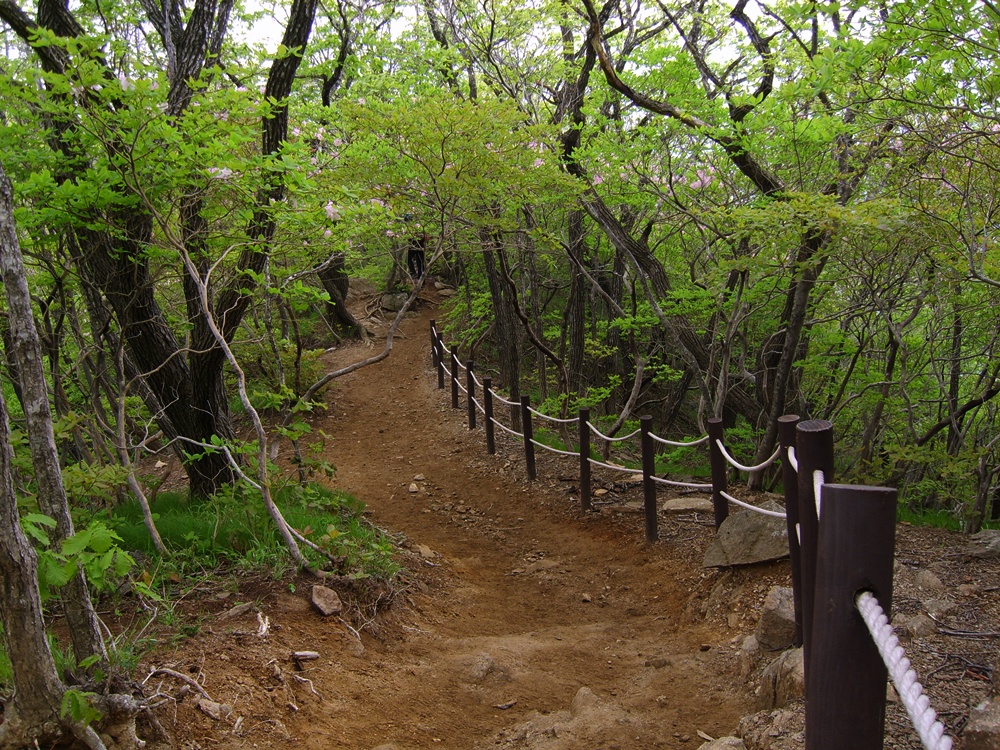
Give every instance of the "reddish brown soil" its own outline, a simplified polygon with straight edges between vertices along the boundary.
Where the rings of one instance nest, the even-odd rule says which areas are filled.
[[[384,616],[367,623],[372,603],[342,592],[353,610],[352,632],[346,619],[324,619],[309,607],[309,579],[267,586],[253,579],[238,592],[224,591],[207,576],[191,607],[204,617],[199,634],[157,654],[156,661],[197,678],[213,700],[234,707],[231,716],[217,721],[196,709],[190,697],[162,715],[164,725],[189,747],[209,747],[400,748],[547,747],[697,748],[699,731],[715,736],[730,732],[747,708],[740,685],[733,684],[735,649],[724,615],[705,621],[697,600],[717,574],[702,572],[695,562],[704,547],[708,529],[694,520],[665,522],[661,543],[645,544],[638,514],[605,511],[584,515],[575,508],[572,464],[540,460],[538,482],[527,483],[515,446],[501,441],[500,455],[487,457],[481,429],[471,433],[443,390],[437,390],[428,352],[429,306],[405,320],[390,358],[335,382],[326,395],[330,410],[316,422],[333,437],[327,456],[338,467],[334,484],[366,502],[373,523],[398,535],[409,549],[405,587]],[[261,639],[255,612],[220,621],[208,613],[253,600],[270,623],[270,634]],[[358,345],[333,352],[327,365],[334,367],[372,355],[373,349]],[[596,694],[595,706],[566,714],[581,687]],[[291,651],[318,650],[320,658],[296,670]],[[164,692],[177,690],[177,680],[156,676],[147,685],[162,679]],[[522,727],[538,714],[553,715]]]
[[[454,410],[429,365],[428,327],[434,307],[429,300],[404,322],[390,358],[334,382],[325,397],[330,409],[313,422],[332,437],[325,454],[338,468],[333,484],[366,502],[370,520],[399,539],[406,571],[389,591],[337,585],[347,607],[343,616],[324,619],[309,605],[310,579],[219,581],[209,573],[175,605],[181,623],[199,623],[198,633],[161,646],[138,671],[147,674],[154,664],[188,674],[215,701],[226,705],[219,719],[196,707],[194,693],[157,711],[175,746],[196,748],[337,748],[415,750],[419,748],[558,750],[602,748],[697,748],[704,737],[732,734],[741,716],[754,712],[746,663],[739,669],[739,645],[754,626],[768,587],[789,584],[786,563],[725,571],[705,571],[699,565],[712,531],[707,518],[662,516],[658,543],[644,543],[638,489],[609,476],[597,513],[579,512],[574,462],[547,454],[540,455],[537,482],[526,481],[519,446],[499,436],[498,456],[487,456],[482,429],[468,430],[464,410]],[[905,527],[901,534],[900,566],[922,558],[950,587],[970,581],[979,587],[961,599],[983,617],[962,625],[987,630],[1000,610],[994,581],[1000,564],[972,567],[939,551],[955,546],[954,534]],[[937,692],[960,689],[954,702],[944,695],[950,727],[958,730],[982,692],[982,670],[957,683],[937,678],[928,685]],[[929,672],[972,643],[938,638],[925,641],[915,660]],[[355,344],[331,352],[324,363],[332,370],[372,355],[383,343],[376,337],[375,348]],[[894,705],[890,711],[891,747],[910,747],[910,733]],[[175,677],[155,675],[146,684],[173,696],[182,683]],[[905,612],[919,604],[910,584],[899,586],[897,601]],[[986,663],[994,642],[985,640],[982,653],[961,651],[966,662]],[[317,651],[320,659],[296,665],[290,654],[300,650]],[[228,618],[218,616],[244,601],[256,608]],[[269,634],[258,637],[259,613],[269,623]]]

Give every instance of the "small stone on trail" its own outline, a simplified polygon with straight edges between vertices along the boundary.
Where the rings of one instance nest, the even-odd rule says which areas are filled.
[[[422,474],[418,474],[412,478],[416,482],[426,481],[425,480],[425,476]]]
[[[426,559],[430,559],[436,556],[436,553],[432,549],[425,545],[419,544],[414,547],[421,557]]]
[[[945,587],[941,580],[936,574],[929,570],[923,569],[918,572],[915,578],[915,583],[919,588],[934,591],[942,591]]]
[[[232,712],[232,706],[225,704],[221,704],[203,697],[200,697],[195,704],[201,711],[215,720],[220,720],[225,717],[228,717]]]
[[[416,483],[412,482],[409,485],[408,489],[409,493],[414,494],[419,492],[419,487]]]
[[[218,615],[217,620],[222,621],[242,616],[254,610],[255,608],[253,603],[242,603],[231,608],[225,612]]]
[[[338,614],[342,611],[342,604],[337,593],[333,590],[325,586],[315,584],[312,588],[312,603],[322,615],[327,616]]]
[[[594,491],[593,494],[595,497],[599,497],[607,494],[609,490],[602,488],[601,488]]]
[[[583,593],[581,597],[582,601],[587,603],[592,602],[592,598],[590,594],[588,593]]]

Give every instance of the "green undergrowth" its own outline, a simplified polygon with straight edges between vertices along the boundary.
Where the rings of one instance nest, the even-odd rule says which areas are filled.
[[[953,511],[942,509],[914,509],[905,504],[900,503],[897,514],[897,520],[916,526],[925,526],[956,531],[962,531],[964,521]],[[982,529],[1000,530],[1000,520],[993,520],[982,523]]]
[[[163,557],[156,551],[137,502],[126,503],[111,510],[103,521],[122,538],[121,546],[146,561],[153,576],[189,573],[194,570],[229,568],[266,572],[278,578],[291,571],[295,565],[282,538],[259,498],[252,491],[235,488],[205,501],[191,501],[185,494],[161,492],[151,505],[155,524],[169,554]],[[364,518],[364,504],[349,494],[313,485],[289,485],[276,492],[275,501],[288,523],[332,556],[342,559],[341,572],[357,579],[368,578],[391,579],[400,569],[393,556],[394,546],[390,539]],[[302,553],[319,567],[329,567],[329,559],[301,544]]]

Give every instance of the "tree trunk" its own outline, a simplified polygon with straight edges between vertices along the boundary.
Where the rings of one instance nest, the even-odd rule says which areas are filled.
[[[502,273],[497,263],[496,254],[503,251],[485,229],[481,231],[482,254],[494,309],[494,340],[498,356],[500,375],[499,386],[507,390],[511,400],[516,401],[521,391],[521,349],[516,316],[510,296],[510,289],[502,277]],[[516,425],[520,425],[520,415],[513,407],[511,416]]]
[[[336,331],[343,331],[351,338],[361,338],[362,325],[356,320],[347,307],[346,302],[349,290],[349,279],[346,269],[346,259],[343,253],[337,252],[319,269],[317,275],[324,289],[328,294],[330,299],[325,303],[325,316],[330,326]]]
[[[4,646],[13,671],[14,695],[4,708],[3,722],[0,726],[0,748],[16,748],[34,746],[36,740],[44,747],[60,736],[58,716],[64,687],[59,679],[46,635],[37,580],[37,555],[21,529],[13,478],[13,458],[6,405],[0,393],[0,622],[3,626]]]
[[[29,444],[37,487],[37,498],[41,511],[56,520],[52,543],[57,549],[74,531],[64,487],[52,425],[40,343],[35,327],[25,271],[13,222],[11,185],[0,164],[0,271],[5,289],[15,356],[19,368]],[[80,661],[95,656],[103,664],[107,658],[96,615],[92,606],[84,573],[81,568],[70,580],[63,592],[62,598],[76,658]]]
[[[584,277],[580,269],[584,262],[584,241],[583,212],[577,208],[569,212],[568,221],[568,251],[574,260],[571,264],[571,278],[569,296],[565,313],[568,336],[567,368],[572,380],[567,386],[570,392],[582,392],[586,386],[584,372],[586,305],[589,283]]]

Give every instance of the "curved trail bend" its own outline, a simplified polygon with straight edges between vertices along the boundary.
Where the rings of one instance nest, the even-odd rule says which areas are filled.
[[[604,511],[584,516],[575,507],[576,470],[570,460],[539,458],[539,480],[528,484],[515,446],[499,439],[498,456],[486,455],[482,429],[468,431],[462,410],[451,410],[448,390],[438,391],[430,361],[428,328],[431,311],[424,307],[404,321],[390,358],[335,381],[325,396],[330,409],[312,421],[331,436],[326,455],[338,469],[333,483],[365,501],[373,523],[404,537],[411,551],[412,588],[386,624],[362,632],[362,644],[340,621],[322,619],[308,606],[305,581],[295,593],[270,591],[257,599],[274,626],[265,645],[235,626],[226,641],[214,625],[215,641],[195,639],[176,653],[177,664],[202,663],[211,697],[231,704],[244,721],[220,738],[222,727],[184,704],[177,723],[189,725],[187,747],[279,747],[417,750],[422,748],[558,750],[606,748],[697,748],[701,731],[714,737],[731,733],[748,707],[735,673],[736,643],[721,614],[706,621],[700,613],[716,575],[697,567],[708,535],[706,527],[664,519],[660,543],[645,544],[639,514]],[[370,356],[372,350],[359,345],[332,351],[326,364],[333,369]],[[300,674],[288,665],[291,650],[314,649],[322,655]]]

